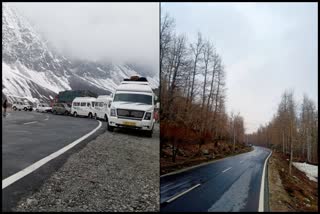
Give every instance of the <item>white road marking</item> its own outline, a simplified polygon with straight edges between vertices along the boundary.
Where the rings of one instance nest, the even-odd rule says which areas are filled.
[[[272,153],[272,151],[271,151],[269,156],[266,159],[264,165],[262,177],[261,182],[260,195],[259,202],[259,206],[258,211],[260,212],[264,212],[264,190],[265,176],[265,172],[267,160],[268,160]]]
[[[233,167],[230,167],[228,168],[221,172],[224,173],[232,168]]]
[[[45,119],[43,120],[48,120],[50,118],[48,117]]]
[[[30,122],[24,123],[24,125],[35,123],[39,122],[37,121],[34,121]]]
[[[199,184],[196,185],[181,193],[180,193],[177,195],[173,197],[166,201],[168,203],[169,203],[185,194],[194,189],[198,187],[199,186],[201,185]]]
[[[3,189],[17,181],[27,175],[39,168],[51,160],[59,156],[84,140],[94,133],[101,127],[102,124],[99,120],[99,125],[93,130],[75,141],[69,144],[61,149],[42,159],[36,162],[22,170],[18,172],[3,180],[2,181],[2,189]]]
[[[161,189],[163,189],[165,188],[165,190],[161,191],[161,193],[164,193],[171,190],[173,188],[175,188],[179,186],[182,186],[183,184],[190,183],[190,180],[186,180],[186,181],[179,183],[169,183],[173,186],[169,188],[166,188],[165,187],[169,186],[168,185],[162,186],[161,184]]]

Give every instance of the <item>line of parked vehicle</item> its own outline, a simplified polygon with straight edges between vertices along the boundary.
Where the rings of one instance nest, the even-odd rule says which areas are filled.
[[[36,106],[35,111],[40,112],[51,112],[54,114],[59,114],[68,115],[76,117],[80,116],[97,119],[101,119],[107,121],[107,129],[112,132],[114,128],[131,128],[145,131],[150,138],[152,136],[155,120],[157,113],[156,97],[146,78],[134,76],[129,79],[125,79],[117,88],[114,95],[101,95],[96,98],[92,97],[78,97],[74,98],[71,105],[67,103],[54,103],[52,107],[45,103],[41,103]],[[28,110],[32,111],[32,106],[19,102],[15,102],[12,107],[15,110]]]

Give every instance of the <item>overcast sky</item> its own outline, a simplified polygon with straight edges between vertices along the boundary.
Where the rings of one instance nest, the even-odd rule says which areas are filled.
[[[247,134],[255,131],[260,125],[269,122],[276,111],[282,93],[287,89],[294,89],[296,101],[301,101],[304,92],[317,103],[318,99],[318,14],[317,3],[167,3],[161,5],[161,13],[168,12],[176,19],[176,28],[177,32],[185,33],[190,41],[194,40],[197,32],[202,32],[203,36],[211,39],[222,56],[226,70],[227,104],[227,111],[239,112],[244,117]]]
[[[58,50],[67,55],[79,58],[96,60],[103,59],[111,60],[115,62],[133,61],[151,66],[154,71],[158,73],[159,53],[159,3],[10,3],[36,27]]]

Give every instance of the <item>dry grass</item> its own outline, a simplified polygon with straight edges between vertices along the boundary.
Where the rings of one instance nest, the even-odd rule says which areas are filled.
[[[270,207],[271,211],[299,211],[314,212],[318,211],[318,183],[310,180],[308,178],[305,174],[294,167],[292,167],[292,176],[289,176],[288,169],[288,157],[281,154],[274,151],[271,157],[269,165],[269,178],[270,200]]]

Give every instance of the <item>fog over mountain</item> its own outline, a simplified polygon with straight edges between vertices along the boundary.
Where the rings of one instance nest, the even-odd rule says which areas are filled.
[[[98,7],[93,4],[61,4],[47,3],[39,4],[33,3],[29,4],[19,3],[4,3],[2,13],[2,55],[3,77],[2,88],[3,95],[26,96],[45,100],[63,90],[78,89],[88,89],[100,94],[108,94],[119,84],[122,79],[132,75],[146,76],[154,88],[159,86],[159,77],[158,66],[154,64],[158,61],[158,42],[152,40],[158,36],[148,40],[143,37],[151,37],[151,32],[143,32],[137,27],[138,33],[132,30],[135,21],[127,23],[130,27],[121,34],[115,30],[117,25],[121,29],[126,29],[122,17],[117,21],[117,15],[125,15],[125,11],[119,14],[115,10],[107,15],[112,21],[104,22],[104,18],[99,16],[106,5]],[[80,17],[80,11],[84,12],[83,8],[87,8],[87,13]],[[133,21],[136,13],[127,13]],[[107,29],[111,32],[109,37],[105,37]],[[120,9],[122,5],[109,6]],[[126,7],[130,12],[128,4],[121,4]],[[92,16],[94,9],[96,9],[95,16]],[[81,26],[83,30],[76,31]],[[141,33],[141,39],[137,38]],[[119,35],[117,40],[115,34]],[[30,15],[33,10],[34,15]],[[153,33],[158,35],[158,31]],[[138,16],[138,20],[142,18]]]

